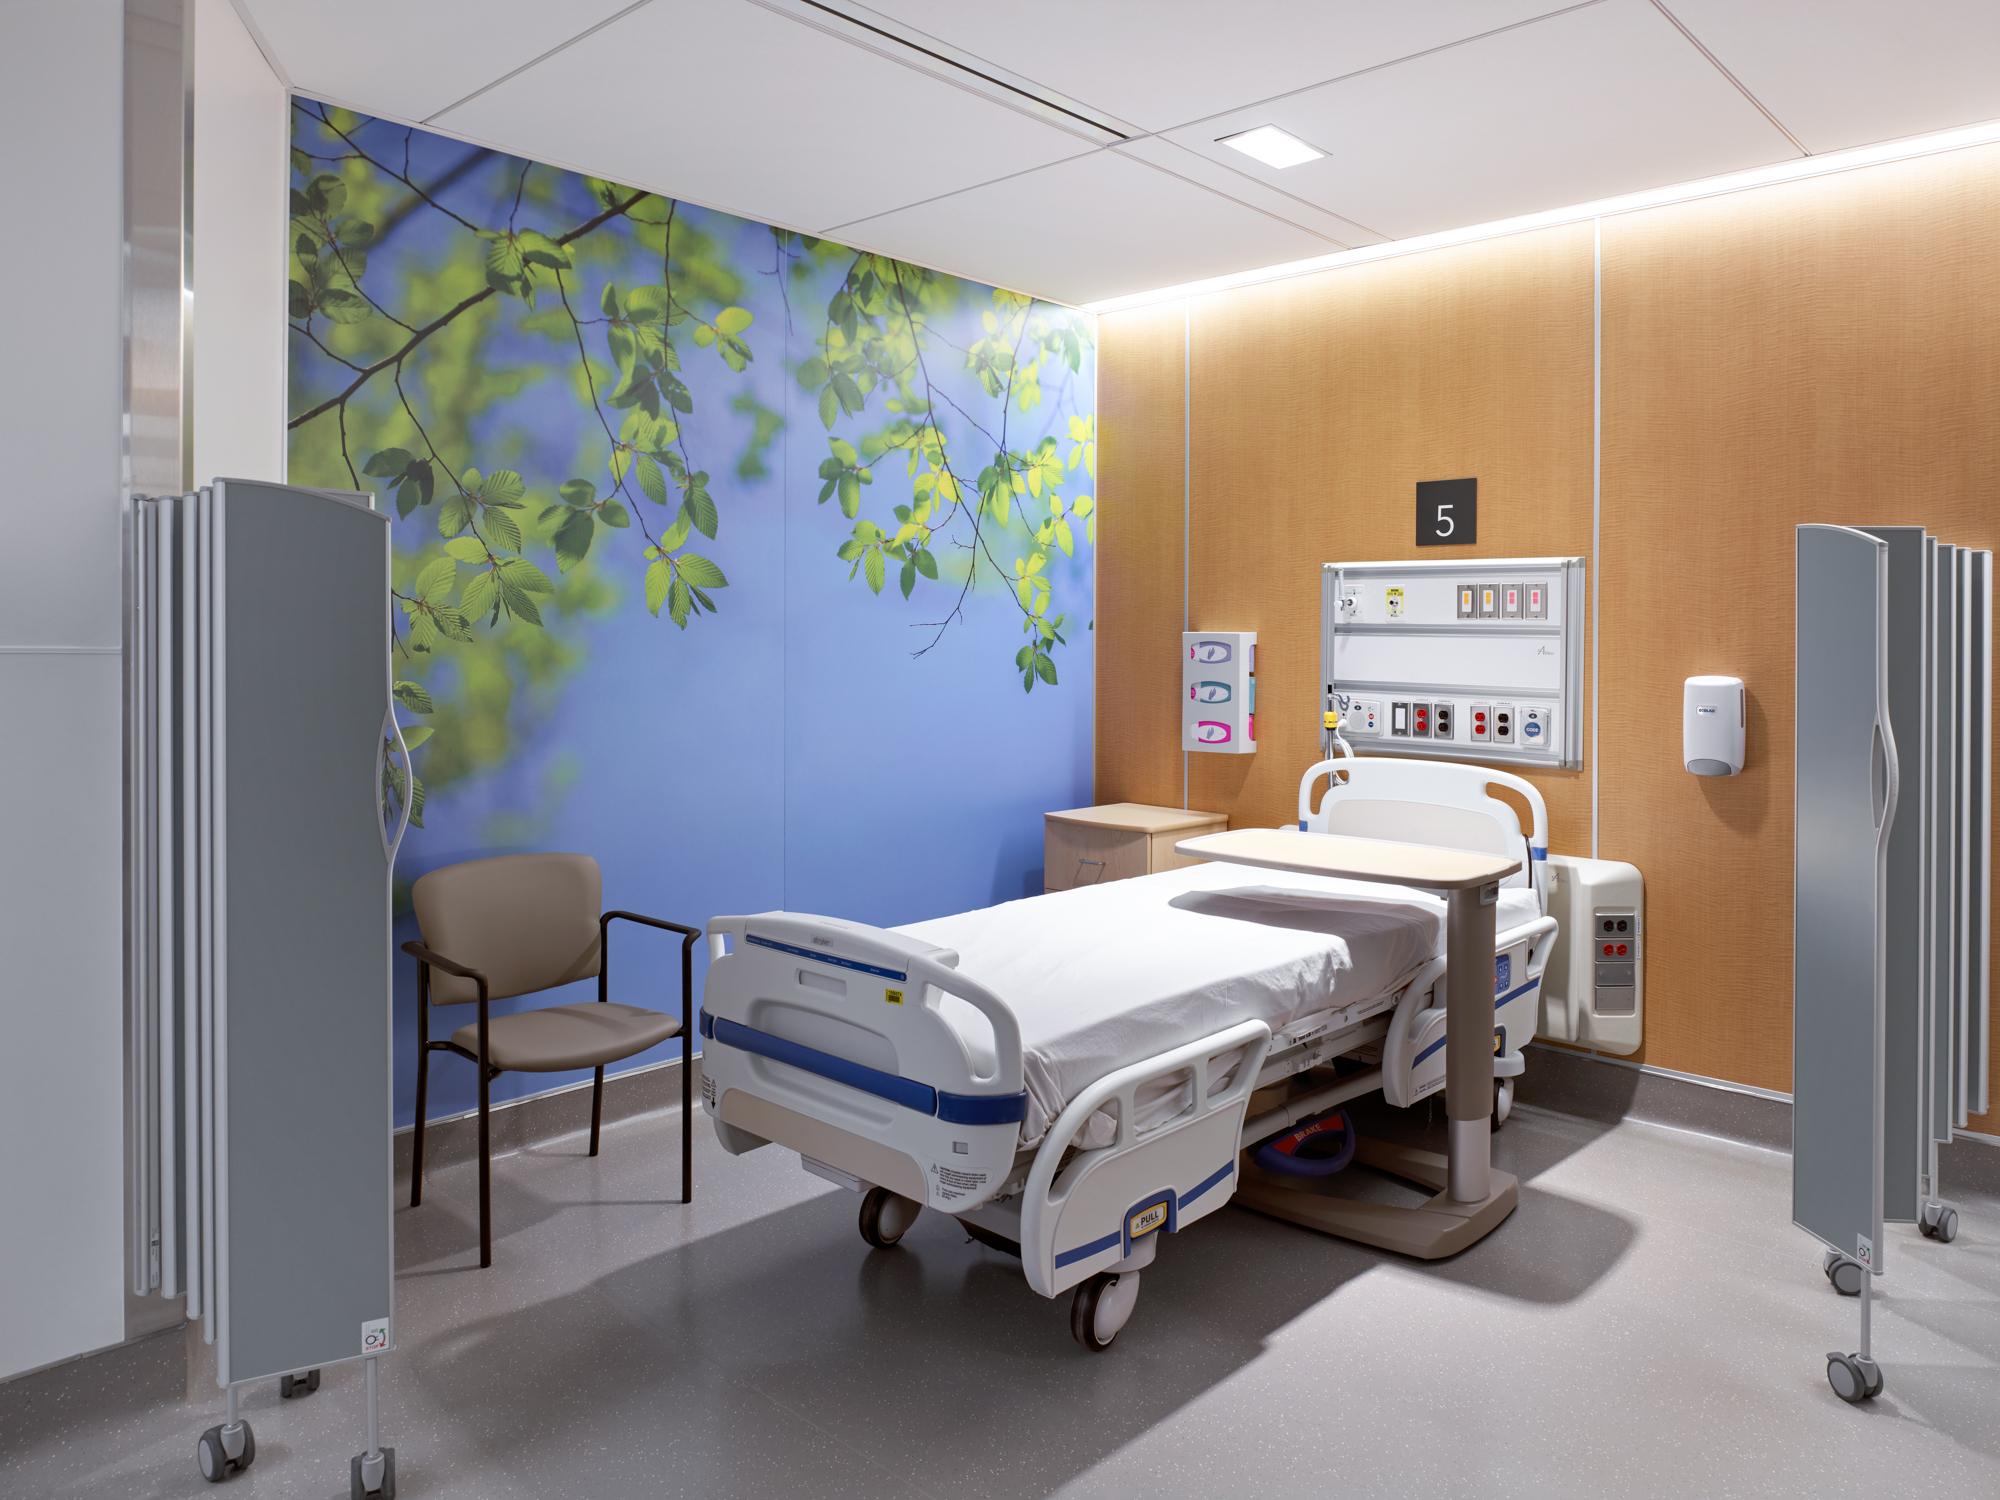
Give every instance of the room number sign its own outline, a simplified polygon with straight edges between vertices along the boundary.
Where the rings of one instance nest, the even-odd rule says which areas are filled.
[[[1427,546],[1471,544],[1477,541],[1477,478],[1456,479],[1418,482],[1416,486],[1416,545]]]

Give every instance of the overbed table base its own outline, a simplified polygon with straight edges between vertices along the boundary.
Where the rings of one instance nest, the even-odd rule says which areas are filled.
[[[1354,1164],[1433,1191],[1434,1196],[1424,1204],[1411,1206],[1347,1198],[1339,1193],[1339,1179],[1282,1179],[1244,1161],[1234,1202],[1262,1214],[1342,1238],[1424,1260],[1444,1259],[1472,1246],[1510,1216],[1518,1201],[1518,1180],[1510,1173],[1492,1169],[1487,1197],[1471,1202],[1457,1200],[1449,1193],[1449,1159],[1445,1154],[1391,1142],[1364,1140],[1358,1144]]]

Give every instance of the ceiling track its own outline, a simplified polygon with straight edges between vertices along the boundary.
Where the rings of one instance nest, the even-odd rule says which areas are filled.
[[[1090,111],[1087,107],[938,39],[899,24],[872,11],[863,16],[820,0],[751,0],[763,8],[787,16],[836,37],[1084,137],[1101,146],[1117,145],[1142,132]]]

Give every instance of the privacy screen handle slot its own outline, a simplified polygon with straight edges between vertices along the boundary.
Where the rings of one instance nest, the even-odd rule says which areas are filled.
[[[403,771],[402,791],[399,797],[400,815],[394,835],[389,834],[386,819],[381,820],[380,827],[385,858],[392,867],[410,822],[413,810],[415,779],[409,749],[401,731],[392,701],[386,709],[381,733],[378,770],[386,764],[391,741],[400,753]]]

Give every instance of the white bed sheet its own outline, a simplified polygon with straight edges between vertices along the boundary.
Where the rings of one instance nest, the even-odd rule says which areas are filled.
[[[1037,1144],[1072,1096],[1109,1072],[1255,1017],[1276,1031],[1316,1012],[1398,992],[1443,948],[1444,900],[1413,889],[1211,863],[1029,898],[898,928],[907,935],[959,952],[959,970],[1000,996],[1020,1021],[1029,1106],[1021,1131],[1024,1148]],[[940,1007],[978,1059],[991,1063],[994,1039],[983,1015],[963,1001],[947,996]],[[1499,932],[1533,919],[1540,911],[1528,888],[1505,887],[1497,915]],[[1086,1144],[1102,1144],[1105,1131],[1092,1129]]]

